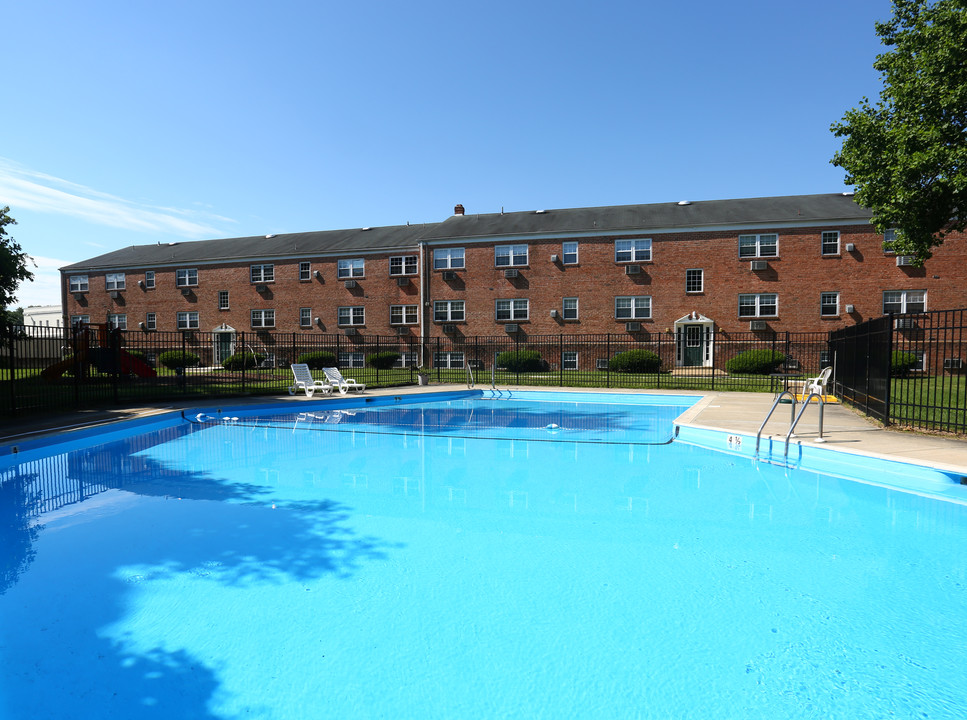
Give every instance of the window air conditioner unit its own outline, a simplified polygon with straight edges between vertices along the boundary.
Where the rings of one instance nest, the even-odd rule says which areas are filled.
[[[456,333],[457,329],[455,324],[444,324],[442,327],[442,331],[449,334]]]
[[[397,334],[400,335],[405,335],[409,334],[409,328],[405,326],[398,326],[396,330]]]
[[[518,277],[519,273],[517,269],[504,269],[504,277],[509,279],[510,278],[514,278]]]
[[[855,250],[855,244],[853,243],[847,243],[845,246],[845,250],[848,252],[854,252]]]
[[[631,275],[640,274],[642,270],[639,265],[626,265],[625,268],[625,275]]]
[[[356,287],[358,283],[354,280],[346,280],[344,284],[347,289],[351,289]]]
[[[353,327],[349,327],[344,329],[344,334],[348,336],[351,336],[359,334],[358,333],[357,329]]]
[[[854,313],[855,309],[854,305],[850,304],[846,304],[848,305],[845,305],[845,313],[850,314]]]
[[[442,274],[442,280],[457,280],[457,273],[454,271],[444,271]]]
[[[596,361],[596,370],[608,370],[610,365],[609,364],[609,360],[606,358],[598,358]]]
[[[257,293],[262,293],[267,292],[268,288],[268,286],[263,284],[255,285],[255,289]]]
[[[81,292],[76,292],[72,295],[74,295],[74,299],[79,302],[83,301],[85,297],[85,293]]]
[[[641,322],[625,322],[625,328],[627,332],[637,332],[641,330]]]
[[[183,287],[181,292],[183,296],[190,296],[192,292],[190,288],[185,287],[184,289]]]
[[[763,260],[752,260],[750,266],[752,271],[762,271],[768,269],[768,265],[767,261]]]
[[[550,257],[550,261],[553,263],[557,263],[560,257],[556,254],[552,254]]]
[[[519,331],[519,327],[518,324],[505,324],[504,329],[506,333],[515,333]]]
[[[917,327],[915,319],[911,318],[896,318],[894,327],[897,329],[912,329]]]
[[[767,329],[767,325],[766,321],[762,320],[751,320],[750,323],[750,330],[754,331]]]
[[[958,358],[946,358],[943,365],[944,369],[963,369],[963,363],[962,359]]]
[[[550,312],[550,317],[555,318],[558,316],[558,311],[555,309],[551,309]]]
[[[913,266],[915,262],[915,256],[896,256],[896,264],[898,267],[907,266]]]
[[[410,282],[409,278],[405,277],[401,277],[397,278],[397,285],[401,287],[407,286]]]

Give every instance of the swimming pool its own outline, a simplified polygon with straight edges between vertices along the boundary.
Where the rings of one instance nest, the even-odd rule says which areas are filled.
[[[494,399],[460,393],[436,401],[339,399],[268,409],[214,408],[45,447],[24,445],[0,464],[0,542],[0,717],[519,718],[964,717],[967,703],[960,676],[967,657],[966,505],[846,478],[842,472],[785,467],[702,445],[703,437],[674,436],[672,420],[695,398],[601,396],[537,393]]]

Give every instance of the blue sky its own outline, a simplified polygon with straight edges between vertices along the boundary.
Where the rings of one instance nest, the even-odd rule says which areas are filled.
[[[828,128],[864,96],[876,98],[882,84],[871,63],[882,48],[872,26],[892,13],[889,0],[816,1],[806,4],[767,2],[514,2],[462,3],[204,1],[151,3],[36,0],[8,5],[4,12],[4,111],[0,117],[0,202],[19,223],[7,230],[37,262],[37,280],[19,291],[20,305],[59,303],[56,267],[130,245],[276,233],[440,221],[460,202],[472,213],[844,191],[844,173],[828,163],[839,144]]]

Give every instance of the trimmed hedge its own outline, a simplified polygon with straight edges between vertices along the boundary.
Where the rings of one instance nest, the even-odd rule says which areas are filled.
[[[368,356],[367,361],[370,367],[381,370],[387,370],[392,368],[401,356],[399,352],[391,351],[383,351],[378,353],[374,353]]]
[[[326,367],[337,367],[337,359],[335,353],[328,351],[315,351],[301,354],[296,358],[296,363],[303,363],[307,364],[310,370],[320,370]]]
[[[661,365],[661,358],[652,351],[641,349],[620,352],[609,360],[609,370],[614,372],[631,373],[656,373],[660,371]]]
[[[226,370],[235,371],[252,368],[258,368],[267,355],[250,352],[246,351],[233,354],[223,361],[223,366]]]
[[[504,368],[508,371],[513,372],[542,372],[548,370],[548,364],[543,360],[539,351],[535,350],[519,350],[517,351],[506,351],[499,354],[496,359],[496,364],[498,368]]]
[[[919,364],[919,359],[915,354],[903,351],[893,351],[891,358],[891,376],[898,377],[905,377],[915,367]]]
[[[160,354],[157,361],[166,368],[171,369],[194,367],[200,364],[200,360],[199,356],[189,351],[171,350]]]
[[[785,362],[786,357],[783,353],[769,349],[753,349],[742,352],[726,362],[726,371],[731,374],[758,374],[763,375],[775,372],[780,365]]]

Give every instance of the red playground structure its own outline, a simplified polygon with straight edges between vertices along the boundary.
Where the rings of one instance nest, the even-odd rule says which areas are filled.
[[[78,327],[75,332],[76,350],[71,356],[44,369],[39,375],[46,380],[55,380],[61,377],[64,373],[76,368],[80,377],[87,377],[89,368],[93,366],[98,373],[127,375],[132,374],[142,377],[156,377],[156,371],[145,362],[122,349],[114,349],[110,346],[109,337],[110,328],[106,325]],[[97,335],[96,347],[92,347],[92,336],[96,329]]]

